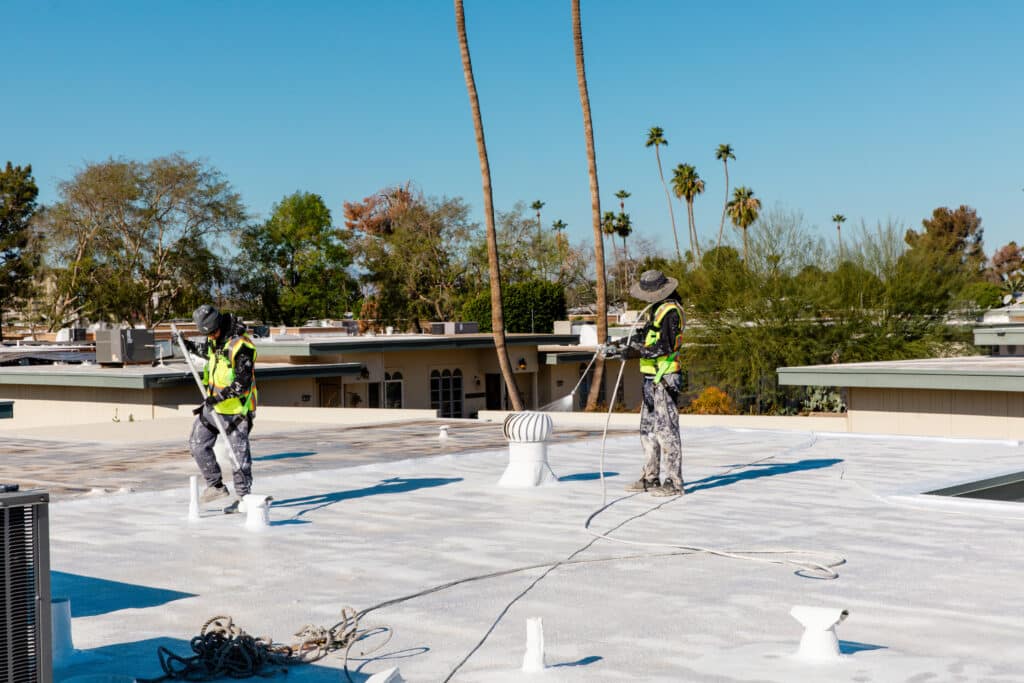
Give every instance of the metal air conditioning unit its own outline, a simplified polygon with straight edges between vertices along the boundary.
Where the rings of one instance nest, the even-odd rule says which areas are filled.
[[[96,329],[96,362],[102,364],[149,363],[156,359],[153,331],[143,329],[128,328],[124,329]]]
[[[41,490],[16,491],[17,487],[0,485],[0,540],[2,547],[0,554],[0,683],[49,683],[53,680],[52,665],[52,649],[48,512],[49,494]]]
[[[474,334],[479,332],[479,324],[476,322],[430,322],[431,334],[440,335],[467,334]]]

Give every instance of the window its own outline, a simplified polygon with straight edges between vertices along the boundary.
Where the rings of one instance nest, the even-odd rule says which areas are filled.
[[[462,417],[463,405],[463,375],[460,369],[451,370],[445,369],[440,371],[433,370],[430,377],[431,395],[431,408],[437,410],[440,417]]]
[[[391,373],[385,371],[384,390],[384,407],[390,409],[400,409],[403,405],[403,377],[401,372],[396,371]]]

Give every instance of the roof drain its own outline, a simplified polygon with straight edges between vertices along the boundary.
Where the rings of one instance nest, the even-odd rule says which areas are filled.
[[[818,661],[836,660],[840,657],[839,642],[834,628],[848,616],[848,610],[839,608],[800,606],[794,606],[789,613],[805,628],[796,657],[800,659]]]

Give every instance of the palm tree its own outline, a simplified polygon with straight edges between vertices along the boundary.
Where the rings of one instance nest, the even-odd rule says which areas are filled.
[[[725,200],[723,204],[723,209],[717,243],[716,246],[720,248],[723,235],[724,225],[729,198],[729,187],[728,160],[731,159],[735,160],[733,149],[730,144],[720,144],[716,151],[716,159],[723,161],[725,173]]]
[[[744,264],[748,263],[748,251],[747,228],[757,220],[761,206],[760,200],[754,197],[753,189],[743,186],[735,188],[732,201],[728,202],[727,209],[733,225],[743,230],[743,258]]]
[[[556,233],[556,243],[558,250],[559,264],[560,262],[559,273],[560,278],[561,274],[565,267],[565,253],[567,244],[563,232],[567,228],[567,224],[559,218],[552,223],[552,227]]]
[[[466,34],[463,0],[454,0],[457,32],[464,74],[470,103],[481,170],[490,284],[493,336],[499,365],[513,409],[518,412],[523,410],[523,405],[506,348],[505,338],[500,275],[490,170],[479,103]]]
[[[624,200],[632,195],[630,193],[622,188],[614,194],[620,201],[620,212],[624,212]]]
[[[704,192],[705,184],[697,172],[694,166],[689,164],[678,164],[674,171],[672,183],[674,192],[677,197],[685,200],[687,208],[687,213],[690,232],[691,251],[699,263],[701,257],[693,210],[693,203],[696,196]]]
[[[594,238],[596,277],[597,319],[597,335],[600,343],[605,343],[608,337],[607,324],[607,304],[606,281],[599,191],[592,121],[585,69],[579,0],[572,0],[571,4],[576,71],[584,124],[592,208],[592,222]],[[591,387],[586,406],[588,411],[596,409],[602,383],[604,366],[603,359],[599,357],[595,364]]]
[[[542,200],[536,200],[531,204],[531,208],[536,212],[537,224],[537,239],[535,251],[537,258],[536,262],[541,272],[541,277],[546,279],[546,274],[543,267],[543,241],[541,217],[541,210],[545,204]]]
[[[620,262],[617,249],[614,240],[614,236],[616,233],[616,214],[611,211],[604,211],[602,214],[601,226],[603,235],[608,237],[612,244],[613,252],[613,256],[615,260],[615,272],[620,272]],[[613,276],[613,281],[618,288],[618,284]]]
[[[832,218],[832,222],[836,223],[839,252],[839,258],[840,264],[843,260],[843,247],[841,235],[841,224],[846,221],[846,217],[841,214],[835,214]]]
[[[670,217],[675,243],[677,254],[677,259],[682,263],[682,256],[680,250],[671,198],[663,173],[662,166],[660,160],[659,146],[663,145],[667,146],[668,142],[664,137],[664,132],[662,128],[654,126],[649,129],[648,136],[645,147],[654,147],[655,151],[659,174],[664,188],[669,207]]]
[[[631,278],[630,273],[630,261],[627,248],[626,239],[631,233],[633,228],[630,215],[623,211],[618,214],[615,223],[615,232],[623,240],[623,259],[624,269],[623,276],[625,281],[624,286],[624,290],[627,286]]]
[[[620,201],[620,212],[616,226],[616,233],[622,237],[623,241],[623,258],[626,265],[626,272],[624,273],[625,283],[627,287],[630,278],[629,269],[629,262],[628,251],[626,245],[626,238],[632,231],[632,225],[629,215],[625,213],[624,204],[624,200],[632,195],[624,189],[620,189],[615,195]],[[623,230],[622,225],[625,225],[625,232],[623,235]]]

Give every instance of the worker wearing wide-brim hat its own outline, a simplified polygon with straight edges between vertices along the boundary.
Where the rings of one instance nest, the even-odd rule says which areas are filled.
[[[604,346],[606,356],[613,357],[620,353],[624,358],[640,358],[640,371],[643,378],[640,437],[646,458],[640,479],[626,487],[630,491],[648,491],[657,496],[680,495],[684,493],[681,469],[681,440],[678,417],[678,401],[682,386],[681,362],[679,357],[685,320],[680,298],[677,293],[678,281],[657,270],[649,270],[642,273],[629,291],[632,297],[651,304],[647,309],[644,327],[630,338],[618,352]]]

